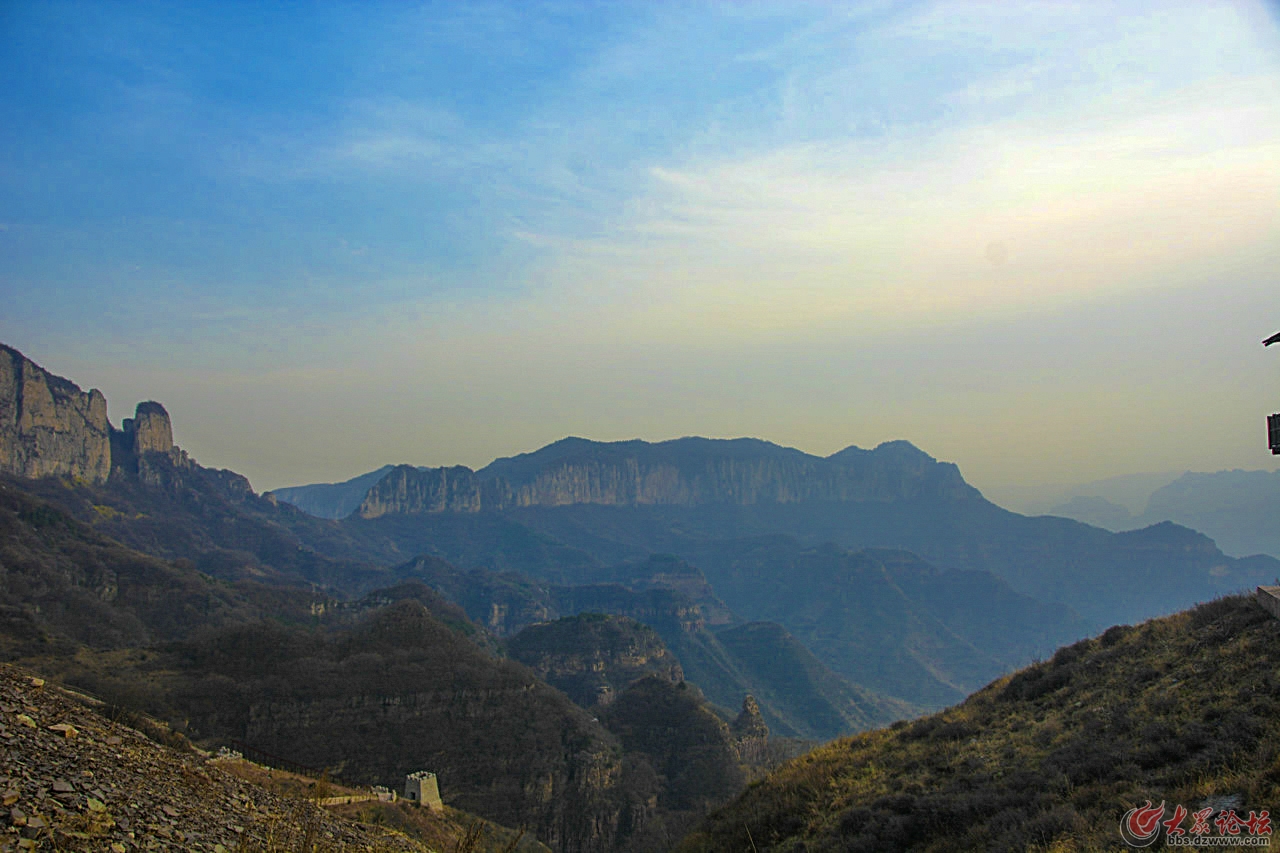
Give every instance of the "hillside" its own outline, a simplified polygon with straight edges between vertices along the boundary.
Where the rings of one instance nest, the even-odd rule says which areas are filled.
[[[1211,834],[1240,829],[1226,810],[1243,820],[1264,813],[1280,796],[1280,681],[1273,662],[1280,656],[1280,623],[1249,597],[1236,595],[1134,627],[1113,627],[1098,637],[1061,649],[1052,659],[996,681],[956,707],[930,717],[832,743],[782,767],[711,818],[679,847],[685,853],[746,850],[1086,850],[1119,848],[1121,818],[1132,808],[1164,803],[1172,831],[1192,832],[1193,814],[1207,808]]]
[[[235,587],[196,571],[190,563],[167,561],[127,548],[53,505],[31,496],[17,479],[0,480],[0,627],[0,654],[21,657],[71,655],[80,643],[101,649],[143,645],[182,638],[194,629],[272,617],[285,620],[305,618],[314,597],[305,591],[247,582]]]
[[[541,841],[560,851],[606,849],[613,841],[618,819],[613,794],[621,771],[619,751],[604,730],[562,696],[515,663],[494,660],[459,632],[451,630],[411,597],[366,612],[349,625],[324,625],[321,630],[288,628],[267,622],[208,631],[158,657],[149,677],[163,685],[171,713],[188,722],[189,736],[199,740],[237,740],[310,767],[331,767],[342,779],[362,784],[393,784],[410,772],[427,769],[440,776],[445,802],[511,826],[525,826]]]
[[[1002,673],[1089,633],[1090,625],[1065,607],[1045,604],[1015,592],[1004,581],[988,572],[941,570],[910,553],[869,549],[853,552],[831,545],[807,549],[786,537],[763,537],[700,548],[698,560],[714,587],[734,610],[751,619],[780,623],[830,667],[853,683],[933,709],[957,701]]]
[[[31,673],[0,664],[0,791],[5,807],[8,832],[0,836],[0,850],[43,849],[97,853],[108,850],[179,849],[190,851],[279,851],[303,849],[321,851],[353,850],[426,852],[428,848],[395,831],[344,820],[302,798],[277,795],[223,771],[196,753],[179,751],[154,742],[136,730],[104,718]]]
[[[668,782],[647,772],[600,725],[521,666],[494,658],[495,642],[436,592],[412,580],[348,602],[316,591],[212,579],[180,561],[168,561],[133,551],[22,490],[17,480],[0,487],[0,564],[5,582],[0,600],[0,655],[28,663],[127,708],[155,714],[199,742],[211,745],[235,740],[303,765],[329,768],[346,781],[394,785],[405,773],[426,767],[440,774],[448,803],[511,825],[521,825],[559,851],[610,849],[650,824],[664,826],[666,808],[656,805]]]

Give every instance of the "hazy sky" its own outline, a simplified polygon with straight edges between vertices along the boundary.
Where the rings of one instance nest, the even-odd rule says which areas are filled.
[[[1259,341],[1280,328],[1280,32],[1275,5],[1258,2],[653,3],[3,3],[0,24],[0,338],[55,372],[106,392],[117,425],[139,399],[160,399],[174,416],[176,440],[204,464],[244,472],[258,489],[347,478],[387,462],[478,465],[573,434],[598,439],[757,436],[819,454],[903,437],[960,469],[993,499],[1018,508],[1059,485],[1143,471],[1271,468],[1263,415],[1280,409],[1280,353]]]

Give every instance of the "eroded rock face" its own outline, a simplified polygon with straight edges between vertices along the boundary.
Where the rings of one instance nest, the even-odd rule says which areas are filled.
[[[169,453],[174,447],[171,423],[168,413],[159,402],[148,401],[137,404],[134,418],[124,420],[122,426],[124,432],[130,435],[133,452],[139,456],[149,452]]]
[[[111,471],[111,429],[107,416],[107,400],[97,389],[86,392],[70,381],[48,373],[14,349],[0,345],[0,469],[23,477],[70,476],[96,483],[104,483]]]
[[[512,658],[530,667],[538,676],[570,697],[575,703],[584,708],[607,705],[632,683],[648,675],[654,675],[676,684],[684,680],[683,669],[654,630],[630,618],[588,613],[528,627],[508,642],[508,651]]]
[[[639,441],[604,443],[569,438],[528,455],[498,460],[478,472],[465,467],[422,469],[399,465],[370,489],[358,512],[365,519],[393,513],[469,512],[589,504],[613,506],[790,504],[811,501],[885,502],[925,496],[961,499],[979,496],[951,463],[941,463],[905,442],[889,442],[871,451],[852,447],[824,459],[754,439],[716,440],[690,438],[654,444]]]
[[[748,694],[744,699],[741,712],[732,724],[730,728],[740,759],[749,764],[759,763],[764,757],[768,746],[769,730],[755,698]]]
[[[86,392],[67,379],[49,373],[16,350],[0,344],[0,471],[30,478],[51,476],[76,478],[96,484],[104,483],[114,471],[157,485],[172,471],[189,470],[193,464],[188,455],[174,444],[171,420],[163,405],[152,400],[138,404],[133,418],[125,419],[120,430],[113,429],[108,419],[106,397],[96,389]]]

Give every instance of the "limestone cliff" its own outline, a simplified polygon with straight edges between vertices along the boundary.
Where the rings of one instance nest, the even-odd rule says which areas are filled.
[[[921,497],[974,498],[980,494],[965,483],[955,465],[939,462],[906,442],[890,442],[870,451],[852,447],[824,459],[755,439],[719,440],[688,438],[654,444],[639,441],[604,443],[568,438],[530,454],[498,460],[478,472],[464,467],[425,469],[399,466],[372,487],[357,513],[369,519],[392,513],[470,512],[584,504],[615,506],[792,504],[802,502],[887,502]]]
[[[112,469],[152,486],[174,488],[181,485],[182,473],[195,467],[194,461],[182,450],[173,443],[171,422],[168,413],[159,402],[147,401],[137,404],[134,418],[123,420],[121,431],[113,431],[112,454]],[[239,475],[232,475],[234,479],[243,480],[246,488],[249,482]],[[215,475],[228,474],[232,472],[208,472]]]
[[[463,466],[428,469],[420,469],[405,465],[395,467],[368,492],[358,511],[362,517],[372,518],[391,513],[428,513],[448,511],[475,512],[503,502],[497,494],[482,495],[482,487],[474,471]]]
[[[153,401],[139,403],[133,418],[124,420],[120,431],[113,428],[108,419],[106,398],[97,388],[86,393],[73,382],[45,371],[18,351],[0,344],[0,471],[34,479],[49,476],[72,477],[96,484],[106,483],[113,470],[150,482],[159,478],[156,453],[165,458],[169,467],[188,468],[192,463],[185,453],[174,445],[170,417],[162,405]]]
[[[158,452],[167,453],[174,447],[171,424],[168,413],[160,403],[148,401],[137,404],[134,418],[124,420],[122,426],[125,433],[130,435],[133,452],[139,456],[148,452]]]
[[[69,476],[97,483],[105,482],[111,471],[111,429],[107,416],[107,400],[96,388],[86,393],[72,382],[48,373],[14,349],[0,344],[0,470],[25,477]]]

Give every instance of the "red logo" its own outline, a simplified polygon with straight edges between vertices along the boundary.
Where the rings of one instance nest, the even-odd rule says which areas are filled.
[[[1119,827],[1122,838],[1131,847],[1148,847],[1156,841],[1163,826],[1166,844],[1170,847],[1193,847],[1213,842],[1214,846],[1269,847],[1272,833],[1271,817],[1268,811],[1249,811],[1247,818],[1238,814],[1234,807],[1215,812],[1211,805],[1192,813],[1183,804],[1176,804],[1167,819],[1165,801],[1154,807],[1149,799],[1144,806],[1134,808],[1125,813]],[[1182,826],[1188,817],[1193,820],[1189,830]],[[1215,827],[1218,835],[1210,837]]]
[[[1131,809],[1123,817],[1121,823],[1121,835],[1130,846],[1143,847],[1151,845],[1159,835],[1160,821],[1165,812],[1165,802],[1154,807],[1149,799],[1144,806]]]

